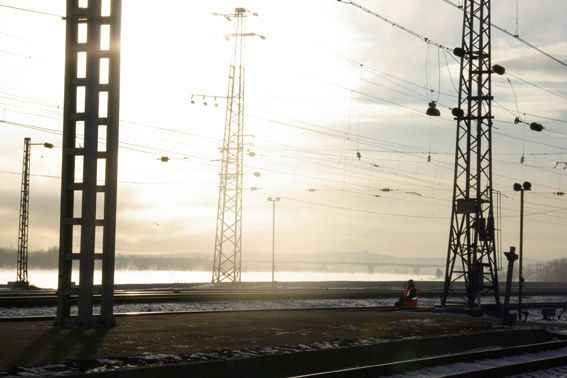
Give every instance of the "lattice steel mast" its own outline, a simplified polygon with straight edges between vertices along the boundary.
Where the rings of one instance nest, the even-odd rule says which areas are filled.
[[[226,18],[233,21],[233,34],[229,35],[234,39],[233,61],[229,69],[229,76],[225,122],[220,178],[215,245],[212,282],[218,282],[228,281],[233,282],[241,282],[241,255],[242,201],[243,157],[244,90],[244,51],[245,37],[257,35],[253,33],[245,33],[245,23],[248,11],[243,8],[236,8],[234,14],[221,14]]]
[[[28,277],[28,239],[29,217],[29,195],[30,173],[30,164],[31,142],[31,138],[24,138],[24,151],[22,171],[21,193],[20,202],[19,227],[18,236],[17,265],[17,277],[16,284],[22,286],[26,286],[29,284]]]
[[[480,306],[480,295],[487,292],[493,295],[498,306],[500,302],[498,285],[493,208],[492,165],[492,144],[491,140],[492,124],[491,102],[493,98],[491,92],[491,55],[490,0],[464,0],[462,48],[456,48],[454,53],[461,58],[460,75],[459,106],[453,110],[457,126],[453,200],[444,289],[441,304],[445,305],[456,281],[464,280],[466,291],[466,298],[462,298],[470,308]]]
[[[36,145],[40,145],[49,149],[53,148],[53,144],[49,143],[31,143],[31,138],[27,137],[24,140],[24,148],[22,172],[20,207],[19,221],[18,238],[17,261],[17,273],[16,286],[25,288],[29,287],[28,274],[28,261],[29,215],[30,174],[31,146]]]

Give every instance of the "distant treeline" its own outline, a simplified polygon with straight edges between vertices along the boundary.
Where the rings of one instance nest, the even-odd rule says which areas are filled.
[[[212,260],[204,256],[196,254],[186,256],[178,255],[156,255],[116,254],[116,270],[210,270],[212,267]],[[58,250],[55,246],[50,249],[41,251],[30,251],[28,264],[28,269],[58,269]],[[17,251],[13,250],[0,248],[0,269],[15,269],[17,261]]]
[[[557,282],[567,282],[567,258],[563,258],[550,261],[534,269],[522,274],[527,281]]]

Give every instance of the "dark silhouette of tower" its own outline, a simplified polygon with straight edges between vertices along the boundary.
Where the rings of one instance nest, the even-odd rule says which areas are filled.
[[[120,57],[119,42],[120,38],[121,0],[110,0],[104,8],[102,0],[89,0],[87,4],[74,0],[67,0],[64,105],[62,155],[61,199],[57,323],[62,326],[90,326],[113,323],[113,306],[115,247],[119,109]],[[100,263],[102,273],[100,291],[95,292],[94,279],[96,261]],[[100,294],[100,317],[93,314],[94,294]],[[71,316],[71,296],[78,296],[78,316]]]
[[[493,295],[497,305],[500,304],[499,295],[495,246],[495,231],[493,209],[492,166],[492,146],[491,79],[492,70],[491,61],[491,53],[490,0],[465,0],[463,8],[462,46],[454,49],[454,54],[460,58],[459,103],[452,111],[457,123],[454,186],[444,289],[440,304],[445,305],[455,282],[463,280],[466,288],[466,296],[462,301],[471,308],[479,306],[481,294],[488,293]]]
[[[19,286],[29,286],[28,275],[28,239],[29,217],[29,195],[30,173],[30,162],[31,142],[31,138],[24,138],[24,151],[22,171],[21,193],[20,202],[19,227],[18,234],[17,267],[17,275],[16,284]]]
[[[28,266],[29,212],[30,178],[30,166],[31,146],[37,145],[41,145],[46,148],[50,149],[54,147],[52,143],[31,143],[31,138],[27,137],[24,140],[24,149],[22,171],[20,207],[19,221],[17,259],[17,278],[15,284],[19,287],[29,287],[28,274]]]

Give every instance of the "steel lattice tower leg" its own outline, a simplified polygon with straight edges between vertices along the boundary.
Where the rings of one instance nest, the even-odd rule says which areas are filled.
[[[246,36],[244,32],[246,12],[243,8],[237,8],[234,14],[229,16],[233,19],[234,54],[232,63],[229,69],[229,76],[223,145],[218,204],[213,271],[212,282],[241,282],[241,240],[242,218],[242,188],[243,166],[243,127],[244,105],[244,41]]]
[[[30,174],[30,164],[31,142],[31,138],[24,138],[24,149],[22,173],[19,222],[17,259],[17,274],[16,285],[23,286],[29,286],[28,275],[28,240],[29,218],[29,196]]]
[[[444,289],[441,304],[445,305],[453,284],[463,279],[466,287],[466,297],[463,301],[471,308],[480,305],[480,297],[482,293],[492,293],[498,306],[500,304],[497,273],[493,208],[492,167],[492,146],[491,137],[492,127],[491,100],[491,55],[490,0],[465,0],[464,7],[462,49],[455,49],[455,54],[461,56],[460,75],[459,108],[452,110],[457,120],[456,149],[453,200]]]
[[[121,0],[111,0],[105,3],[108,7],[102,7],[102,0],[89,0],[86,7],[80,8],[77,0],[67,0],[65,87],[62,154],[62,172],[57,323],[62,326],[92,326],[96,324],[93,314],[93,296],[95,292],[94,281],[95,261],[101,261],[102,274],[100,323],[113,324],[113,305],[118,145],[120,56],[119,51],[121,11]],[[78,295],[78,315],[75,319],[70,314],[71,295]],[[78,268],[78,289],[72,286],[73,268]],[[75,261],[79,266],[72,266]]]

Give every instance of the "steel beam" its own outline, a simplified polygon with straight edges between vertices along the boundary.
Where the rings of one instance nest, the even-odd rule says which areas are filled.
[[[89,0],[85,7],[79,7],[79,0],[67,0],[66,35],[65,89],[63,131],[59,266],[57,324],[64,326],[93,326],[97,324],[113,324],[113,300],[118,144],[120,55],[119,51],[121,8],[121,0]],[[95,262],[102,259],[101,315],[97,319],[93,314]],[[70,295],[78,295],[78,317],[72,317],[70,311]],[[96,213],[102,208],[102,217]],[[78,262],[78,267],[73,267],[73,262]],[[78,289],[72,284],[78,281]],[[77,280],[72,276],[78,273]]]

